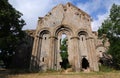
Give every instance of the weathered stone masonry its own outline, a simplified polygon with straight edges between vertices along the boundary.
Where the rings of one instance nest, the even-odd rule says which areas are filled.
[[[68,3],[65,5],[60,4],[52,9],[51,12],[50,12],[43,17],[40,17],[38,21],[38,25],[36,29],[36,33],[34,39],[33,49],[32,52],[30,69],[33,70],[43,70],[52,69],[57,70],[61,69],[60,63],[62,60],[61,61],[60,50],[60,42],[62,34],[66,34],[68,40],[67,45],[68,43],[68,59],[74,71],[80,71],[83,69],[82,65],[83,59],[86,59],[88,61],[89,65],[88,69],[89,68],[92,71],[99,71],[98,64],[98,62],[101,52],[105,52],[107,45],[106,47],[102,44],[101,40],[98,40],[97,33],[98,32],[92,32],[91,25],[91,17],[86,13],[80,9],[74,6],[70,3]]]

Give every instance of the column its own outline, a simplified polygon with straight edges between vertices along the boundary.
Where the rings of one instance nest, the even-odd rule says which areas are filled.
[[[36,54],[38,62],[38,66],[42,65],[41,64],[41,51],[42,41],[42,37],[39,37],[38,45],[37,52],[37,56]]]
[[[88,52],[88,58],[89,62],[90,70],[93,70],[93,67],[92,56],[93,55],[91,51],[93,50],[91,50],[92,46],[91,48],[90,38],[85,39],[87,40],[87,44]]]
[[[61,41],[60,42],[61,38],[61,37],[58,36],[58,38],[56,42],[57,44],[56,43],[57,53],[57,70],[60,70],[61,68],[60,62],[62,62],[62,59],[60,53],[61,50],[60,49],[61,43],[60,45]]]
[[[73,54],[74,62],[74,70],[77,72],[81,71],[80,70],[80,60],[79,49],[78,45],[79,41],[79,37],[71,37],[71,38],[73,41],[72,40],[73,44],[73,48],[74,56]]]
[[[51,36],[50,39],[50,68],[52,69],[56,69],[55,62],[56,64],[56,58],[55,47],[55,43],[56,37],[55,36]]]
[[[87,40],[89,48],[89,54],[90,66],[91,70],[96,71],[98,71],[99,70],[98,65],[96,52],[94,43],[94,39],[91,37],[90,36]]]
[[[96,50],[95,49],[94,39],[92,37],[91,41],[92,45],[93,56],[93,60],[94,64],[93,62],[94,66],[94,71],[99,71],[98,63]]]
[[[36,63],[36,58],[37,54],[36,56],[38,45],[39,39],[37,35],[34,40],[34,44],[33,45],[31,58],[30,69],[32,69],[30,70],[35,69]]]

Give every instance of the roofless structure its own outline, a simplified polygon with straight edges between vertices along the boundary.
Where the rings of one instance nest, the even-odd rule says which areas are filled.
[[[61,68],[61,64],[62,60],[60,54],[61,50],[60,50],[62,35],[65,35],[67,39],[67,44],[68,60],[70,64],[72,69],[75,71],[87,70],[88,69],[91,71],[99,71],[98,62],[100,57],[102,57],[102,55],[101,54],[107,50],[107,44],[105,47],[102,42],[102,41],[98,39],[97,34],[97,32],[93,32],[91,28],[91,18],[88,14],[70,3],[68,3],[65,5],[60,4],[55,7],[48,13],[43,17],[41,17],[38,19],[38,23],[34,39],[34,43],[32,52],[30,68],[32,70],[45,70],[49,69],[60,70]]]

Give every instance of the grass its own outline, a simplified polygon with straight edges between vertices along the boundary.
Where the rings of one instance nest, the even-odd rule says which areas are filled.
[[[16,70],[12,71],[12,73],[11,75],[11,71],[10,71],[6,73],[2,73],[2,75],[0,72],[0,78],[120,78],[120,71],[113,70],[113,69],[102,66],[103,67],[101,67],[99,72],[67,72],[67,73],[63,71],[48,70],[47,72],[42,72],[34,73],[26,72],[26,70],[21,73],[21,70],[20,72]]]
[[[112,68],[107,66],[101,65],[100,67],[99,65],[99,70],[102,72],[107,72],[116,71],[116,70]]]
[[[75,72],[65,73],[56,72],[48,73],[34,73],[24,74],[12,75],[8,75],[7,78],[120,78],[120,71],[116,72],[92,72],[88,73],[78,72],[80,73]]]

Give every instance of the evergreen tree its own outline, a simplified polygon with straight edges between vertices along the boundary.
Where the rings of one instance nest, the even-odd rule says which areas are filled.
[[[70,66],[68,59],[68,56],[67,47],[68,49],[67,45],[68,47],[67,42],[67,38],[64,38],[62,41],[60,49],[61,49],[61,54],[62,60],[61,67],[65,69],[69,68]]]
[[[108,18],[102,23],[102,26],[98,29],[98,33],[99,37],[102,37],[103,34],[106,34],[106,37],[109,39],[110,45],[108,52],[108,53],[112,55],[113,59],[113,64],[115,68],[120,69],[120,5],[113,4],[110,10],[110,14]]]
[[[10,67],[9,66],[11,62],[12,57],[15,53],[16,51],[16,47],[24,36],[24,34],[22,30],[22,28],[25,24],[24,20],[21,18],[22,14],[14,8],[13,8],[11,4],[9,4],[8,0],[0,0],[0,59],[3,60],[6,67]]]

